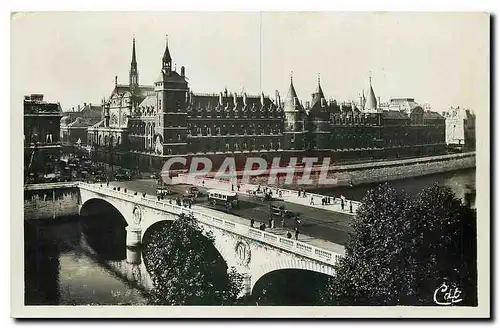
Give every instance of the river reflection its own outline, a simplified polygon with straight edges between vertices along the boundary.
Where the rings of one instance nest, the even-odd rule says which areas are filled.
[[[132,305],[145,304],[146,300],[139,290],[132,288],[109,272],[83,251],[80,245],[81,234],[79,224],[79,218],[64,218],[55,223],[33,221],[25,223],[25,304],[30,305],[86,305],[90,304],[101,305]]]

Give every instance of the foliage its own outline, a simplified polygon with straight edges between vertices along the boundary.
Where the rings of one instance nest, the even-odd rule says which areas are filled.
[[[152,234],[150,241],[145,247],[144,255],[154,286],[151,298],[151,303],[159,305],[228,305],[235,302],[242,288],[243,277],[232,268],[228,272],[226,264],[213,244],[214,238],[211,233],[205,233],[194,218],[184,215],[169,225],[164,225]]]
[[[465,291],[468,296],[468,302],[475,303],[476,296],[475,255],[475,218],[472,210],[461,204],[449,188],[436,185],[424,190],[414,199],[396,191],[387,183],[368,192],[353,221],[351,234],[345,248],[346,256],[338,262],[336,269],[336,277],[330,279],[327,291],[323,296],[325,304],[346,305],[434,305],[433,292],[446,280]]]

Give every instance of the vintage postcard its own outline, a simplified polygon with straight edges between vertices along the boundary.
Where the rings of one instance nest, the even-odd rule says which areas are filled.
[[[11,15],[12,211],[12,317],[236,317],[383,318],[450,317],[488,318],[490,314],[490,124],[490,15],[486,13],[388,12],[18,12]]]

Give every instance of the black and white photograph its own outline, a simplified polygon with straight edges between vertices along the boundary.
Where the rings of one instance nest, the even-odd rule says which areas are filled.
[[[12,195],[18,214],[12,214],[12,294],[11,315],[15,317],[211,317],[400,317],[489,317],[490,311],[490,15],[484,12],[189,11],[138,12],[42,11],[11,13],[11,143]]]

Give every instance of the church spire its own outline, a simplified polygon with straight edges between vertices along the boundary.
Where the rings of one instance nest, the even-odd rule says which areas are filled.
[[[139,83],[139,79],[137,65],[136,57],[135,40],[135,34],[133,37],[133,42],[132,57],[130,70],[129,75],[129,86],[132,91],[133,91],[138,87]]]
[[[132,57],[131,66],[133,67],[137,67],[136,55],[135,40],[135,34],[133,37],[133,42]]]

